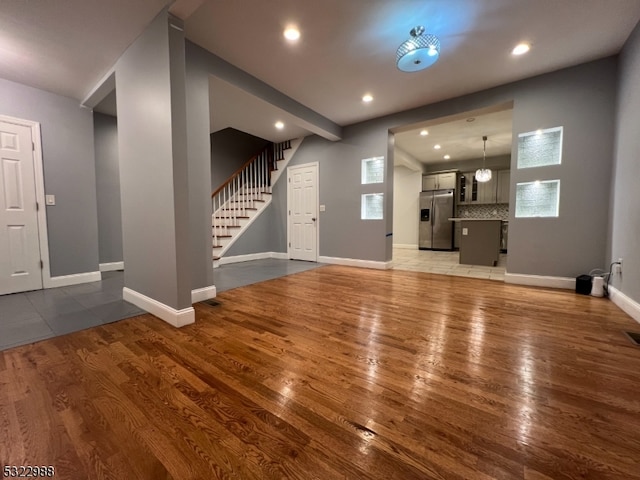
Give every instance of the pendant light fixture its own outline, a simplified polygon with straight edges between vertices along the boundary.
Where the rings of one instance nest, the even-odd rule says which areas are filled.
[[[410,31],[411,37],[400,45],[397,50],[396,57],[397,68],[405,72],[413,72],[425,69],[432,65],[438,60],[440,51],[440,41],[437,36],[429,33],[424,33],[426,29],[422,26],[417,26]]]
[[[490,169],[487,169],[485,165],[486,161],[486,147],[487,135],[482,137],[484,143],[483,150],[483,163],[482,168],[477,170],[475,174],[475,177],[478,182],[486,182],[490,181],[492,177],[492,173]]]

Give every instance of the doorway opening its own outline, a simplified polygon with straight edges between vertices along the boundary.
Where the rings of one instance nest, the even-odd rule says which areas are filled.
[[[393,268],[444,274],[465,276],[503,281],[507,264],[512,138],[512,122],[513,102],[487,108],[404,126],[392,130],[394,137]],[[490,232],[486,238],[475,238],[477,227],[484,222],[490,224]],[[492,171],[491,180],[483,182],[476,176],[476,171],[484,166]],[[475,253],[476,246],[482,250],[481,257],[469,256],[469,252]],[[483,140],[487,136],[485,151]]]

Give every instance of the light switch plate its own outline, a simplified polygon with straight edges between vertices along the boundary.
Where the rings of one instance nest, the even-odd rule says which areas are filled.
[[[56,204],[55,199],[55,195],[45,195],[45,202],[47,206],[53,206]]]
[[[466,236],[467,234],[468,236],[468,228],[462,228],[462,235]]]
[[[326,208],[325,209],[325,205],[320,205],[319,207],[319,211],[321,212],[325,212]]]

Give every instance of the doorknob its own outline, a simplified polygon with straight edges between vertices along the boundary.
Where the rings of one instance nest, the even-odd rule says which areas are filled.
[[[315,223],[316,219],[315,217],[314,217],[312,217],[312,221],[314,221]]]

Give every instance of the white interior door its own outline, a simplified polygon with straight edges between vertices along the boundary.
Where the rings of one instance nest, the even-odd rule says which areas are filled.
[[[40,256],[33,147],[30,127],[0,120],[0,294],[4,294],[43,288]]]
[[[317,261],[318,215],[318,163],[303,165],[288,168],[289,254],[289,258],[293,259],[311,261]]]

